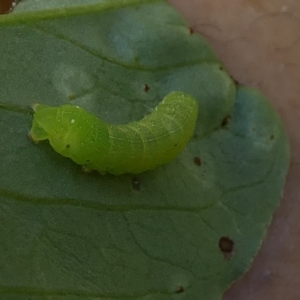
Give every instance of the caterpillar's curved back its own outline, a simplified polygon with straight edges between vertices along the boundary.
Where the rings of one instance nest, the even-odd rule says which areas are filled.
[[[89,169],[97,170],[103,173],[109,173],[117,175],[125,173],[140,173],[170,162],[183,150],[193,133],[198,115],[198,104],[195,98],[188,94],[181,92],[172,92],[165,97],[152,112],[141,120],[124,125],[109,125],[92,114],[77,106],[65,105],[58,107],[53,107],[37,104],[33,107],[35,111],[30,136],[35,141],[48,139],[53,149],[62,155],[70,158],[78,164],[83,165]]]

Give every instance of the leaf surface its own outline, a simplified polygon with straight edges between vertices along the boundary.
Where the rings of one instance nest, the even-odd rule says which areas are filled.
[[[235,85],[206,41],[199,35],[190,33],[184,21],[176,11],[163,1],[72,1],[37,1],[24,1],[23,10],[0,18],[0,124],[2,129],[0,155],[0,299],[10,300],[47,299],[64,300],[129,299],[144,300],[199,299],[212,300],[219,299],[226,288],[246,271],[257,252],[280,199],[289,160],[288,142],[282,123],[266,98],[257,91]],[[32,104],[37,102],[50,105],[74,104],[79,105],[111,123],[125,123],[139,119],[150,112],[164,96],[174,90],[183,90],[198,98],[200,111],[195,135],[183,153],[171,164],[137,176],[128,175],[116,177],[82,173],[80,166],[59,155],[46,143],[34,145],[27,137],[32,121]]]

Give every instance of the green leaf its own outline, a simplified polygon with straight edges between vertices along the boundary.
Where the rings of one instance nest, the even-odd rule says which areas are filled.
[[[122,2],[124,3],[129,0],[125,0],[122,1],[118,0],[88,0],[82,1],[84,0],[53,0],[49,1],[43,0],[27,0],[25,1],[19,0],[16,1],[22,1],[14,8],[13,13],[15,13],[33,11],[41,11],[51,9],[68,9],[72,7],[81,7],[81,9],[87,7],[88,4],[90,8],[93,5],[98,5],[101,3],[106,3],[110,6],[111,6],[113,2],[115,5],[120,6]],[[134,2],[140,3],[143,1],[136,1]],[[133,1],[129,1],[129,3],[133,3]]]
[[[0,122],[1,128],[0,169],[0,299],[10,300],[47,299],[63,300],[130,299],[144,300],[201,299],[210,300],[219,299],[226,288],[247,270],[263,239],[275,208],[279,203],[289,160],[289,149],[286,135],[280,119],[265,97],[258,92],[244,87],[236,87],[207,42],[199,35],[191,34],[179,14],[163,1],[77,1],[78,6],[48,10],[49,1],[39,1],[41,6],[34,13],[35,1],[27,1],[26,12],[0,17]],[[31,105],[36,102],[53,105],[68,103],[79,105],[112,123],[124,123],[139,119],[149,112],[165,95],[174,90],[181,90],[192,94],[198,99],[200,110],[195,136],[182,154],[171,164],[137,176],[101,176],[95,173],[85,174],[78,165],[56,153],[47,143],[34,144],[26,137],[32,122]]]

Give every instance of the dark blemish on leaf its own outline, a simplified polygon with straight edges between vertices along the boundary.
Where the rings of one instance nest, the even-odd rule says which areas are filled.
[[[236,84],[234,85],[241,85],[239,81],[231,76],[230,75],[231,80]]]
[[[132,188],[137,191],[140,191],[140,180],[136,177],[134,176],[132,179]]]
[[[86,162],[90,162],[89,158],[87,161],[86,159]]]
[[[219,246],[222,252],[227,253],[231,253],[233,249],[234,245],[234,242],[228,237],[221,237],[219,241]]]
[[[219,66],[219,70],[224,71],[224,67],[223,66]]]
[[[228,126],[231,120],[231,116],[227,115],[222,121],[221,126],[224,127]]]
[[[185,290],[183,286],[179,286],[177,290],[174,292],[178,294],[180,293],[183,293]]]
[[[73,94],[69,94],[71,95],[68,95],[68,99],[71,100],[73,100],[77,97]]]
[[[194,34],[194,30],[191,26],[189,29],[189,32],[191,35]]]
[[[228,237],[221,237],[219,241],[219,247],[222,252],[227,259],[230,258],[231,255],[233,251],[234,247],[234,242]]]
[[[13,11],[13,10],[20,0],[5,0],[7,1],[2,0],[1,2],[0,0],[0,14],[7,14]]]
[[[69,149],[71,147],[70,144],[67,144],[66,147],[67,148]]]
[[[274,135],[272,134],[270,137],[271,141],[272,140],[274,139]]]
[[[150,86],[148,84],[144,84],[143,89],[146,93],[147,92],[150,90]]]
[[[174,147],[177,147],[178,144],[174,144]]]
[[[194,163],[199,166],[201,166],[201,161],[199,157],[195,157],[194,159]]]
[[[236,85],[240,85],[240,82],[237,80],[233,78],[232,79],[235,84]]]

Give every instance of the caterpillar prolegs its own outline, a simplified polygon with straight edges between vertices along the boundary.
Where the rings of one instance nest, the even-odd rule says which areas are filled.
[[[54,150],[64,156],[70,158],[78,164],[86,167],[86,168],[116,175],[131,173],[135,174],[154,169],[159,166],[170,162],[182,151],[193,134],[198,114],[198,104],[195,98],[186,93],[176,91],[169,94],[161,101],[151,113],[139,121],[129,123],[125,125],[112,125],[105,122],[78,106],[70,105],[63,105],[59,107],[53,107],[40,104],[34,104],[34,117],[30,134],[33,141],[39,141],[48,139]]]

